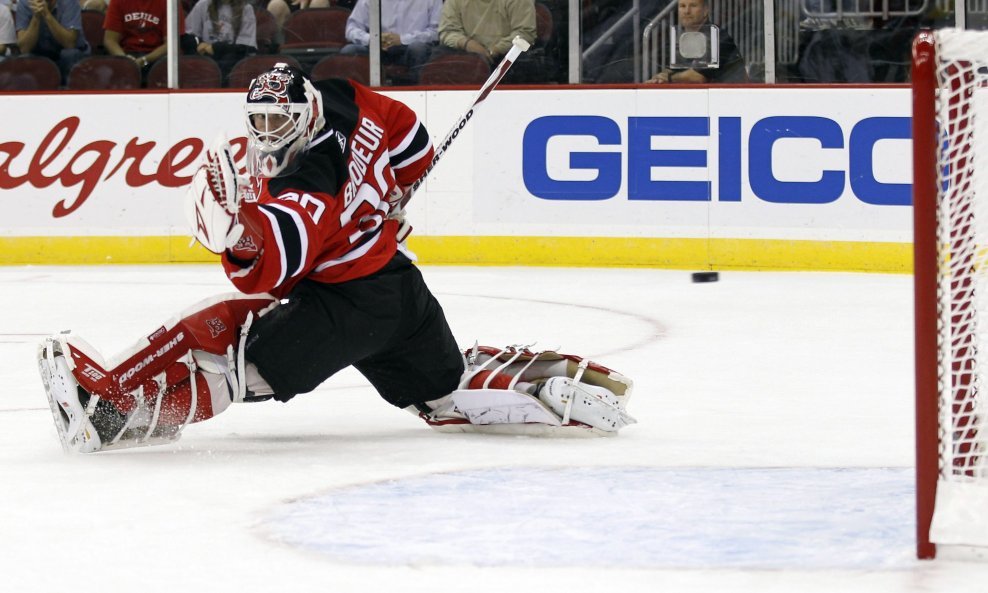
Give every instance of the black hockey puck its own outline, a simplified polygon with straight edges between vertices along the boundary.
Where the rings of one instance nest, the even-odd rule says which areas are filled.
[[[692,282],[697,283],[702,283],[715,282],[719,280],[719,276],[718,272],[696,272],[692,274]]]

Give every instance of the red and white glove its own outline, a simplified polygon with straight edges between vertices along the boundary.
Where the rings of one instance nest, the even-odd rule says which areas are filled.
[[[239,224],[237,217],[247,181],[238,175],[236,165],[232,157],[230,145],[222,134],[206,152],[204,161],[193,177],[186,196],[186,217],[196,240],[213,253],[219,254],[235,244],[243,233],[243,227]]]
[[[387,196],[387,200],[390,206],[391,213],[396,213],[403,210],[407,201],[405,197],[411,188],[407,187],[403,187],[399,185],[395,185]]]
[[[410,198],[410,187],[403,187],[396,185],[389,194],[387,200],[390,206],[389,219],[398,221],[399,226],[396,237],[399,243],[404,243],[412,230],[412,226],[406,219],[404,206]]]

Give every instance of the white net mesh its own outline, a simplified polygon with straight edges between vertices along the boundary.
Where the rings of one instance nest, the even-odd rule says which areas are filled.
[[[982,396],[987,366],[979,363],[979,353],[988,353],[988,209],[988,151],[980,148],[981,137],[988,143],[988,33],[947,29],[935,32],[937,85],[936,116],[939,138],[937,175],[938,199],[938,280],[940,473],[931,539],[938,542],[988,545],[988,525],[975,525],[970,516],[972,508],[988,507],[988,458],[985,454],[988,431],[983,425],[988,419],[988,404]]]
[[[978,397],[984,380],[985,367],[978,364],[978,351],[988,352],[983,342],[988,339],[988,325],[983,320],[988,302],[988,269],[985,261],[988,245],[988,175],[986,155],[977,150],[980,137],[988,137],[988,54],[988,33],[945,30],[937,32],[937,76],[938,80],[937,117],[941,140],[938,165],[939,209],[938,239],[940,268],[939,284],[941,356],[941,476],[949,479],[968,480],[983,476],[988,468],[981,458],[983,449],[981,425],[985,403]]]

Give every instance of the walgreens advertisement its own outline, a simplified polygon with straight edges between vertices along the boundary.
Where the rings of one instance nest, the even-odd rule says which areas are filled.
[[[236,97],[224,94],[200,95],[135,94],[125,95],[77,95],[4,96],[7,112],[18,116],[7,119],[0,133],[0,199],[5,215],[0,227],[5,235],[157,235],[186,234],[181,200],[207,143],[220,131],[229,134],[241,159],[245,145]]]
[[[409,208],[418,235],[765,238],[905,242],[911,241],[909,93],[907,89],[645,89],[498,90],[473,116]],[[4,213],[0,231],[4,236],[87,235],[186,235],[182,204],[185,188],[204,150],[220,132],[231,138],[238,158],[244,153],[242,95],[238,93],[176,94],[134,95],[21,95],[4,97],[9,117],[0,132],[0,200]],[[408,103],[424,119],[437,144],[470,103],[474,93],[463,91],[407,91],[387,93]]]

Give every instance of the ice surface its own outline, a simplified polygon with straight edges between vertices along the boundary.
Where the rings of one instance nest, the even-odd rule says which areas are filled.
[[[0,267],[0,301],[10,306],[0,321],[0,379],[6,387],[0,399],[0,590],[42,593],[55,590],[252,592],[621,591],[864,591],[988,591],[988,565],[912,560],[912,280],[907,276],[812,273],[722,273],[718,283],[693,284],[687,271],[428,267],[423,270],[462,345],[529,342],[590,356],[637,381],[628,409],[640,421],[612,439],[551,439],[434,433],[412,415],[384,404],[355,371],[342,372],[315,391],[287,403],[240,404],[207,423],[190,426],[178,444],[74,458],[61,454],[34,361],[36,343],[48,333],[70,328],[111,356],[197,300],[232,290],[216,266]]]
[[[913,513],[913,472],[906,469],[675,468],[605,466],[553,468],[527,466],[490,468],[429,475],[357,485],[295,500],[277,508],[266,520],[262,530],[274,540],[325,554],[331,559],[364,564],[448,564],[490,566],[636,568],[857,568],[864,569],[908,567],[914,553],[914,523],[903,519]]]

